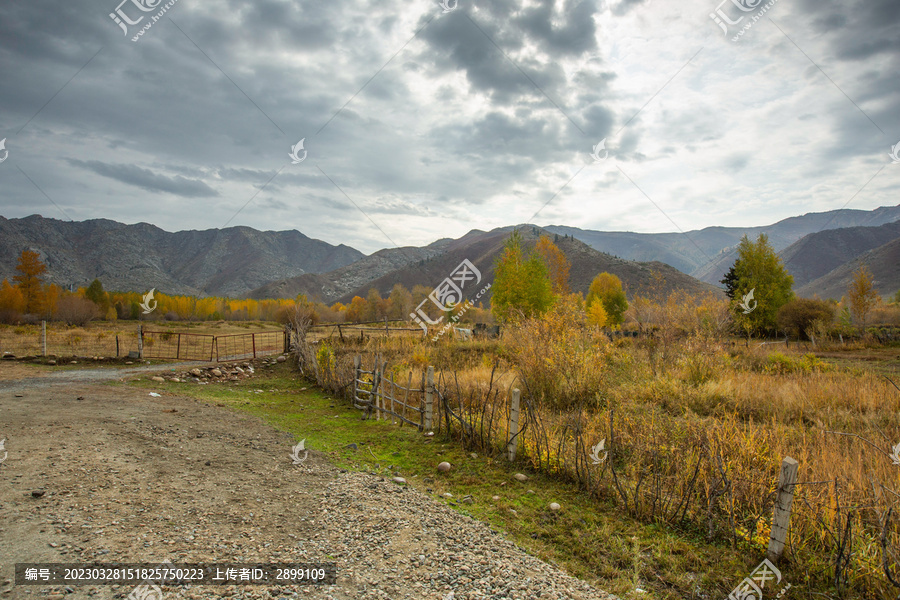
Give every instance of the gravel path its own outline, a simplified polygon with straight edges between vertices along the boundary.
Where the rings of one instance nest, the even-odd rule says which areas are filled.
[[[134,587],[81,586],[70,588],[12,585],[14,563],[21,562],[303,562],[337,562],[336,586],[283,586],[163,588],[163,596],[147,595],[140,600],[321,598],[328,599],[607,599],[608,595],[531,556],[485,526],[412,489],[369,474],[341,472],[314,451],[303,466],[294,466],[289,456],[293,438],[246,414],[163,392],[160,398],[149,397],[147,390],[93,385],[58,375],[51,386],[0,387],[0,439],[7,438],[8,457],[0,469],[0,600],[19,599],[69,600],[126,598]]]

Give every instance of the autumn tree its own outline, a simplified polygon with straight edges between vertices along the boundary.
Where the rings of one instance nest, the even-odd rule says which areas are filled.
[[[400,320],[405,320],[412,311],[413,306],[411,294],[402,284],[398,283],[393,286],[389,297],[390,303],[390,318]]]
[[[737,321],[748,334],[776,330],[778,310],[795,297],[792,290],[793,278],[784,266],[765,234],[760,234],[755,243],[745,235],[738,246],[736,260],[723,281],[726,286]]]
[[[84,292],[85,298],[93,302],[97,305],[101,315],[106,315],[110,306],[108,294],[104,290],[101,282],[95,278]],[[188,316],[182,314],[182,318]]]
[[[20,273],[13,278],[25,302],[25,312],[31,314],[41,313],[43,302],[42,277],[47,271],[46,265],[41,261],[38,253],[30,250],[24,250],[20,256],[16,270]]]
[[[621,280],[616,276],[607,272],[603,272],[597,275],[591,283],[585,302],[589,315],[593,305],[598,302],[602,303],[607,318],[606,325],[620,325],[624,320],[624,312],[628,308],[628,304]]]
[[[25,300],[20,290],[16,287],[11,285],[5,278],[0,286],[0,321],[12,324],[18,322],[25,310]]]
[[[548,269],[538,253],[526,251],[521,234],[516,229],[506,241],[504,249],[495,266],[491,305],[492,313],[498,321],[512,320],[520,315],[526,317],[543,314],[553,305],[554,297]]]
[[[568,283],[569,277],[570,263],[563,252],[560,249],[545,233],[539,239],[535,246],[535,250],[541,257],[548,269],[553,292],[559,296],[563,296],[569,294],[569,287]]]
[[[346,320],[350,322],[362,322],[366,315],[367,307],[367,303],[365,299],[359,296],[354,296],[346,311]]]
[[[822,300],[798,298],[789,302],[780,308],[777,314],[777,323],[780,329],[798,337],[809,339],[810,334],[818,324],[825,326],[831,325],[834,319],[834,307],[831,303]]]
[[[874,286],[874,277],[865,265],[861,265],[853,274],[853,278],[848,288],[847,293],[850,306],[850,312],[856,320],[861,330],[865,331],[866,320],[871,309],[876,306],[879,300],[879,295]]]
[[[599,327],[603,327],[607,325],[609,321],[609,318],[607,314],[602,301],[596,298],[587,308],[587,316],[589,323]]]

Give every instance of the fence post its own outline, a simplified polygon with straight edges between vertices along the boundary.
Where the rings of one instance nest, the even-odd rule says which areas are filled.
[[[428,366],[427,371],[427,375],[425,389],[425,395],[424,418],[423,429],[432,429],[433,413],[433,399],[434,377],[434,366]]]
[[[180,359],[180,349],[181,337],[181,333],[178,333],[176,353],[176,359]]]
[[[788,456],[783,459],[779,476],[777,495],[774,507],[774,513],[770,541],[768,547],[767,558],[773,562],[777,561],[783,552],[785,541],[790,519],[791,508],[798,471],[798,461]]]
[[[254,360],[256,357],[255,333],[252,333],[251,336],[253,355]]]
[[[41,335],[42,345],[42,356],[45,357],[47,356],[47,342],[46,325],[46,321],[42,319],[42,331]]]
[[[518,441],[518,433],[519,429],[518,425],[520,410],[520,389],[513,389],[512,394],[508,428],[510,438],[507,447],[509,461],[514,461],[517,449]]]
[[[138,350],[139,358],[143,360],[143,336],[142,325],[139,324],[138,339]]]
[[[352,391],[353,395],[352,402],[355,406],[358,402],[358,386],[359,372],[361,360],[361,356],[357,354],[354,358],[354,367],[353,382]]]

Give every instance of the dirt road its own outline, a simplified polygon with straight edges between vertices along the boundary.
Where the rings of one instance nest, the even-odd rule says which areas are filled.
[[[0,600],[36,598],[126,598],[134,587],[80,586],[69,588],[13,585],[15,563],[28,562],[274,562],[283,563],[334,560],[338,566],[337,586],[163,588],[164,596],[148,595],[140,600],[188,598],[454,598],[606,598],[610,597],[528,555],[485,526],[436,503],[418,492],[364,473],[342,473],[313,452],[304,466],[294,466],[288,455],[295,439],[239,412],[176,395],[149,396],[147,391],[123,385],[112,386],[96,383],[136,373],[105,369],[59,372],[38,378],[0,364],[0,439],[6,438],[7,459],[0,467]]]

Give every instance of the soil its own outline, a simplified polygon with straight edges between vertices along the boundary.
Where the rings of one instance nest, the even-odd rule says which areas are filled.
[[[223,407],[166,393],[154,398],[144,389],[102,383],[152,370],[167,371],[175,365],[121,369],[55,370],[3,362],[0,366],[0,439],[6,439],[7,458],[0,466],[0,600],[42,599],[133,598],[144,600],[199,598],[439,598],[607,598],[611,597],[530,556],[484,526],[441,505],[414,490],[366,474],[341,472],[313,451],[302,465],[293,465],[290,455],[293,437],[247,415]],[[14,563],[166,562],[181,563],[296,563],[328,560],[338,563],[336,586],[225,586],[163,587],[160,593],[134,594],[135,586],[14,586]],[[399,500],[387,508],[376,497],[385,495]],[[373,528],[360,527],[374,518]]]

